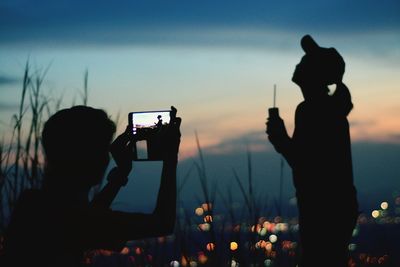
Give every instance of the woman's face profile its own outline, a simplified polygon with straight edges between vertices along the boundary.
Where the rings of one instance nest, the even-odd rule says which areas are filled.
[[[292,81],[297,84],[297,85],[302,86],[311,82],[312,78],[312,71],[309,63],[306,57],[307,56],[303,56],[299,63],[295,66],[295,69],[292,77]]]

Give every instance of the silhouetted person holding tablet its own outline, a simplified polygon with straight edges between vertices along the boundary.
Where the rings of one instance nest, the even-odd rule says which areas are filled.
[[[125,241],[171,234],[174,228],[176,211],[176,171],[180,138],[180,118],[176,118],[176,109],[172,107],[171,119],[165,139],[166,151],[164,155],[161,182],[155,209],[152,214],[131,213],[110,210],[110,206],[119,189],[127,183],[128,176],[132,168],[132,151],[133,137],[129,128],[111,144],[116,127],[104,111],[84,106],[78,106],[56,112],[45,124],[42,135],[42,141],[46,157],[46,164],[43,185],[41,190],[28,190],[23,192],[14,210],[5,238],[5,259],[8,266],[81,266],[84,251],[99,248],[121,251]],[[110,151],[117,165],[108,175],[108,183],[96,197],[89,203],[88,196],[90,189],[101,182],[109,162]]]
[[[292,139],[288,135],[283,120],[279,118],[269,118],[267,124],[267,133],[270,141],[278,152],[282,154],[292,168],[299,213],[300,236],[302,252],[301,267],[315,266],[342,267],[347,266],[348,254],[348,246],[358,215],[358,206],[353,178],[350,135],[347,117],[353,106],[349,90],[342,82],[345,66],[343,59],[334,48],[321,48],[308,34],[301,39],[301,44],[305,54],[295,69],[292,79],[300,88],[305,100],[297,106],[295,117],[295,127]],[[336,89],[333,94],[329,94],[328,85],[336,84]]]

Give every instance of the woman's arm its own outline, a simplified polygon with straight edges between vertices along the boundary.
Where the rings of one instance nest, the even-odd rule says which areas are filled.
[[[268,138],[272,145],[274,146],[275,150],[283,156],[291,167],[293,168],[295,163],[294,160],[293,151],[292,140],[287,133],[283,120],[279,117],[280,118],[269,119],[266,124],[267,126],[266,133],[268,134]]]

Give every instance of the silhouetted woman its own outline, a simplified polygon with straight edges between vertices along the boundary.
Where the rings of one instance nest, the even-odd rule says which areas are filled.
[[[112,211],[110,205],[121,187],[125,185],[132,166],[132,137],[129,128],[110,145],[116,127],[104,111],[84,106],[76,106],[56,113],[45,123],[42,138],[46,159],[46,165],[42,190],[28,190],[23,192],[14,210],[5,238],[5,259],[8,266],[81,266],[84,251],[98,248],[116,250],[120,250],[128,240],[167,235],[173,232],[176,210],[176,176],[177,158],[180,140],[180,118],[176,118],[176,109],[172,107],[171,120],[166,137],[166,152],[164,156],[160,187],[156,206],[153,213],[147,214]],[[110,151],[117,165],[108,175],[108,183],[93,201],[89,202],[88,195],[91,188],[101,182],[109,162]]]
[[[297,106],[295,117],[295,128],[292,138],[288,137],[283,120],[270,118],[267,123],[267,133],[270,141],[278,152],[282,154],[292,168],[299,213],[300,236],[302,252],[301,267],[320,266],[342,267],[347,266],[348,254],[348,246],[358,215],[358,207],[355,188],[353,182],[351,147],[347,116],[353,107],[349,90],[342,82],[345,66],[343,59],[334,48],[322,48],[308,35],[302,38],[301,44],[305,54],[296,68],[293,75],[292,81],[299,85],[305,100]],[[336,84],[336,89],[333,94],[329,94],[328,84]]]

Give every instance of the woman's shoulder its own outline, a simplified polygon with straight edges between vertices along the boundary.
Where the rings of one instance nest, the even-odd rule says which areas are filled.
[[[309,112],[312,108],[310,107],[310,103],[309,103],[305,101],[301,101],[297,106],[295,112],[295,117],[302,117]]]
[[[307,102],[305,101],[303,101],[299,103],[296,108],[296,113],[299,112],[300,112],[304,111],[307,107]]]

